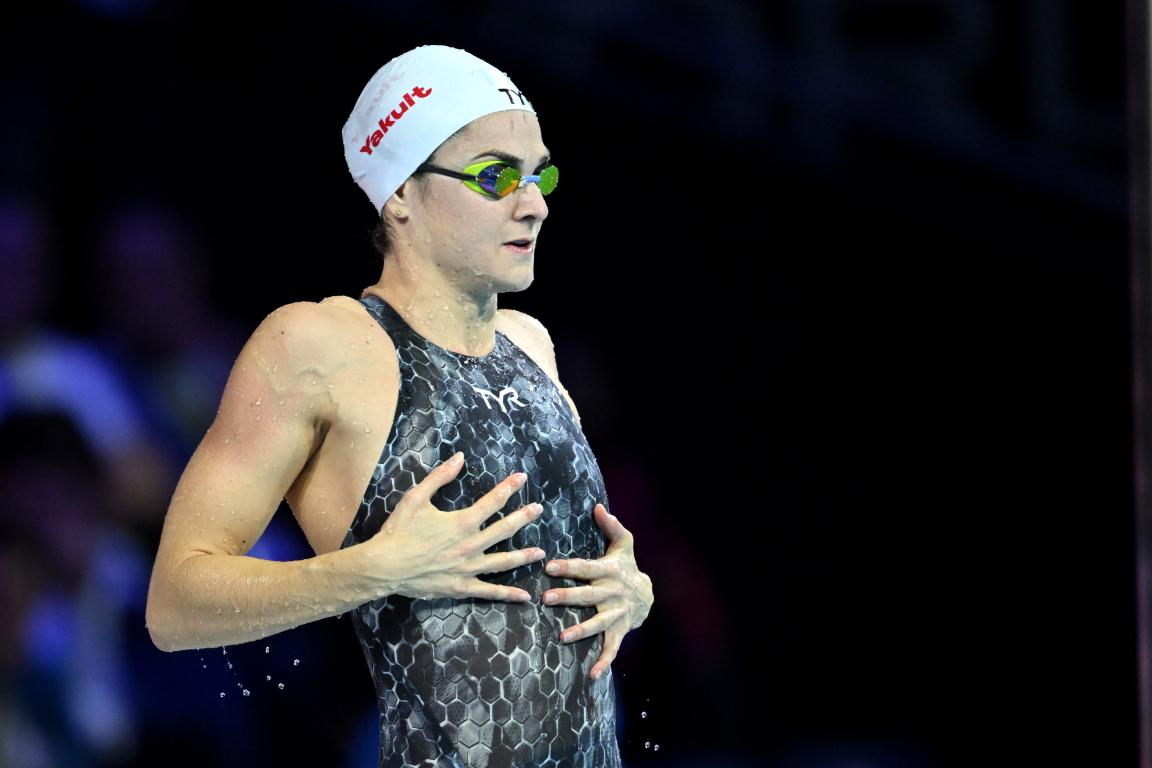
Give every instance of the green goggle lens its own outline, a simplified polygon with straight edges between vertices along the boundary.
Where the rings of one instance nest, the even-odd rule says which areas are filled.
[[[517,169],[501,161],[486,161],[463,168],[465,175],[475,175],[475,181],[465,180],[465,184],[474,190],[502,198],[526,183],[535,182],[538,186],[542,195],[549,195],[558,184],[558,170],[555,165],[548,165],[540,169],[537,174],[522,176]]]

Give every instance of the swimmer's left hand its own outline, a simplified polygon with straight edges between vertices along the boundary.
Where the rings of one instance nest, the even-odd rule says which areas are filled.
[[[653,603],[653,593],[651,579],[638,569],[634,556],[632,535],[617,518],[609,514],[603,504],[597,504],[594,514],[597,523],[611,541],[604,556],[596,560],[576,559],[551,560],[547,564],[547,572],[551,575],[592,581],[589,586],[547,590],[543,596],[544,603],[551,605],[595,605],[598,611],[596,616],[561,633],[561,641],[572,642],[602,632],[606,634],[601,655],[590,671],[590,678],[598,679],[608,668],[616,656],[623,638],[627,632],[640,626],[647,617]]]

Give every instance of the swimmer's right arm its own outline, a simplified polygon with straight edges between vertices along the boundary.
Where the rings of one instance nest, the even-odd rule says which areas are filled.
[[[244,555],[265,529],[284,496],[320,443],[335,410],[328,384],[333,370],[332,333],[318,304],[301,302],[281,307],[266,318],[245,345],[232,368],[216,418],[180,477],[166,516],[148,593],[146,624],[156,647],[168,651],[238,644],[262,638],[316,620],[341,614],[371,600],[391,594],[428,597],[449,595],[523,601],[531,598],[522,590],[481,581],[474,575],[512,568],[545,557],[540,549],[488,554],[482,552],[535,517],[527,506],[480,531],[478,526],[501,508],[520,485],[514,477],[506,478],[472,506],[446,515],[428,502],[438,488],[456,476],[461,467],[439,464],[424,480],[405,494],[378,535],[355,545],[302,560],[281,563]]]

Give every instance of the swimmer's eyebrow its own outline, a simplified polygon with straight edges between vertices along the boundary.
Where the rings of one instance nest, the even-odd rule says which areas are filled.
[[[475,160],[488,156],[494,157],[517,168],[522,167],[523,160],[515,156],[497,149],[493,149],[481,153],[470,159]],[[550,154],[546,154],[541,157],[535,170],[539,170],[550,161]]]

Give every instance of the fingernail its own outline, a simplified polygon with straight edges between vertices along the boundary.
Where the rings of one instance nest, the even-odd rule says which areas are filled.
[[[546,570],[550,574],[555,575],[560,571],[558,563],[552,563],[547,566]]]
[[[458,466],[462,462],[463,458],[463,453],[458,451],[452,458],[450,463],[454,466]]]
[[[545,595],[544,602],[548,604],[554,603],[557,599],[557,595],[553,593],[549,593]]]

